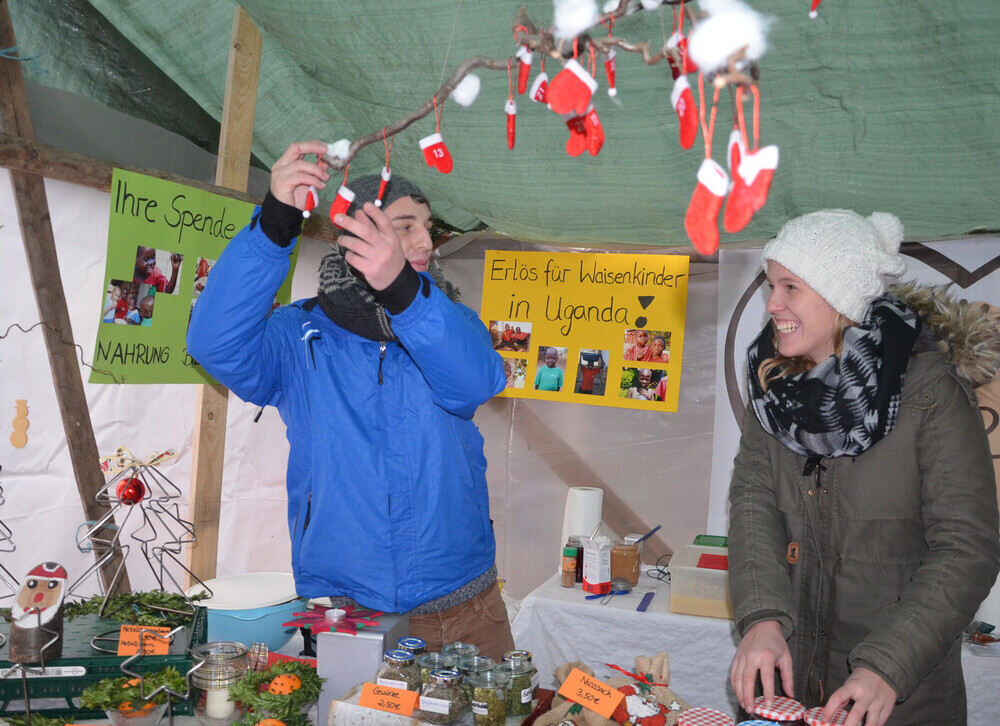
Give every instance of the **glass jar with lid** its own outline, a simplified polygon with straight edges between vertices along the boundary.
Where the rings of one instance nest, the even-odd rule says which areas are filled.
[[[479,656],[478,655],[464,657],[459,659],[457,665],[457,669],[463,678],[463,687],[466,697],[471,701],[472,698],[471,687],[469,683],[469,677],[477,673],[490,670],[496,665],[494,660],[486,656]]]
[[[430,673],[435,670],[455,670],[457,663],[457,658],[451,655],[447,655],[437,652],[425,652],[416,656],[416,663],[421,673],[421,680],[422,684],[426,684],[430,682]]]
[[[248,648],[241,643],[224,641],[205,643],[193,650],[195,662],[204,661],[202,665],[191,674],[191,687],[194,704],[194,712],[199,722],[205,726],[227,726],[242,717],[242,712],[229,697],[229,687],[237,682],[249,669]]]
[[[400,649],[386,650],[383,656],[383,663],[376,676],[376,684],[413,691],[420,693],[421,683],[420,671],[411,652]]]
[[[479,655],[479,647],[473,644],[455,641],[444,645],[441,649],[441,653],[447,655],[453,655],[459,659],[466,657]]]
[[[465,699],[460,685],[461,675],[455,670],[438,669],[431,671],[429,682],[423,685],[419,701],[420,719],[426,722],[436,724],[452,724],[458,717],[465,705]]]
[[[405,636],[397,640],[397,648],[410,651],[416,656],[418,656],[426,651],[426,641],[420,638],[412,636]]]
[[[498,666],[490,670],[482,671],[470,675],[467,681],[472,690],[471,707],[475,723],[479,726],[504,726],[507,714],[506,704],[509,675]]]
[[[534,688],[532,680],[535,670],[530,661],[522,657],[513,657],[497,665],[496,669],[508,677],[509,683],[507,687],[506,708],[506,716],[526,716],[531,714]]]
[[[506,652],[501,659],[505,662],[515,659],[521,659],[527,661],[531,666],[532,699],[537,698],[537,691],[539,683],[539,677],[537,669],[533,666],[532,659],[532,654],[529,650],[517,649]]]

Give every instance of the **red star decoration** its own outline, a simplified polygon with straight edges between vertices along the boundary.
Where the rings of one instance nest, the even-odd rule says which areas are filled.
[[[314,635],[323,632],[343,632],[356,635],[358,631],[368,627],[379,627],[379,622],[373,618],[383,614],[382,612],[348,606],[342,608],[346,614],[341,620],[334,622],[326,619],[326,612],[331,609],[323,606],[316,606],[311,610],[300,612],[293,612],[294,619],[281,625],[285,627],[291,627],[308,628]]]

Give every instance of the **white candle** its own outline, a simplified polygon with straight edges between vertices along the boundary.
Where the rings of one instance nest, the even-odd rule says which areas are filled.
[[[206,691],[205,713],[206,717],[216,719],[224,719],[229,717],[235,710],[235,704],[229,700],[229,696],[228,689]]]

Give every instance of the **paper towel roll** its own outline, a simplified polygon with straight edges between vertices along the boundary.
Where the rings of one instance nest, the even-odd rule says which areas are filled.
[[[602,519],[603,495],[603,490],[596,487],[573,487],[568,490],[567,495],[560,544],[560,549],[571,535],[589,537]]]

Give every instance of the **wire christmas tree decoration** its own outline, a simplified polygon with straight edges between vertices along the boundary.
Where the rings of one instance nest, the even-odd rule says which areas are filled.
[[[69,594],[75,595],[83,583],[117,553],[121,553],[120,564],[107,588],[99,613],[102,618],[110,596],[121,574],[133,545],[138,549],[162,591],[175,591],[184,596],[193,614],[194,608],[175,572],[181,571],[187,574],[191,582],[201,586],[211,595],[211,590],[178,558],[183,547],[197,542],[193,524],[180,515],[181,490],[156,466],[175,457],[176,451],[169,449],[154,453],[141,460],[137,458],[125,447],[119,447],[115,453],[100,460],[102,471],[113,476],[95,497],[98,502],[108,506],[109,512],[99,520],[84,522],[77,532],[77,547],[82,552],[98,551],[101,555],[69,588]],[[135,545],[122,541],[122,533],[126,524],[135,512],[139,512],[143,522],[127,536]],[[119,522],[115,515],[122,515]]]

